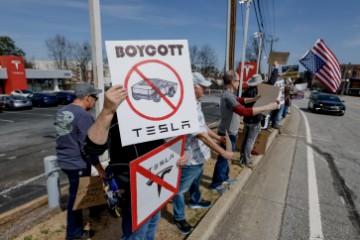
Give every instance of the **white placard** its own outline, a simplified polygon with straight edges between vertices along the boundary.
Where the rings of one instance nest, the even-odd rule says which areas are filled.
[[[199,131],[199,126],[197,118],[196,103],[194,92],[191,69],[188,46],[187,40],[146,40],[142,41],[105,41],[109,63],[112,85],[118,84],[122,84],[128,89],[128,96],[124,102],[118,107],[117,114],[121,138],[123,146],[159,139],[163,139],[176,136],[187,134]]]
[[[130,173],[132,208],[132,220],[133,232],[137,229],[152,216],[157,212],[169,201],[176,195],[179,189],[179,184],[181,173],[181,169],[176,164],[177,161],[184,152],[185,136],[180,136],[168,142],[164,145],[135,160],[130,163]]]

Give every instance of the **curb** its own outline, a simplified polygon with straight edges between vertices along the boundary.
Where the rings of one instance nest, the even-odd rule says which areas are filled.
[[[237,199],[237,197],[244,187],[252,175],[255,169],[251,171],[249,168],[245,168],[237,175],[236,179],[238,182],[237,184],[230,187],[229,191],[222,194],[200,221],[186,239],[189,240],[210,239],[213,234],[215,230],[230,211],[232,206]],[[272,130],[267,143],[266,148],[266,152],[274,140],[278,134],[278,130]],[[260,162],[263,159],[264,155],[258,155],[253,160],[254,165],[257,166]],[[281,124],[283,126],[283,120]]]

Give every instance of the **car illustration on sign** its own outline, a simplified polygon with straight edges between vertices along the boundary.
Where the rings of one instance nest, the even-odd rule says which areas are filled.
[[[148,100],[152,100],[155,102],[160,102],[161,98],[161,97],[158,92],[154,88],[154,87],[158,89],[163,95],[168,95],[166,96],[172,97],[175,95],[177,88],[178,84],[170,81],[157,78],[149,78],[148,81],[150,81],[153,86],[149,85],[147,81],[143,80],[140,81],[131,87],[132,91],[132,97],[136,100],[144,99]]]

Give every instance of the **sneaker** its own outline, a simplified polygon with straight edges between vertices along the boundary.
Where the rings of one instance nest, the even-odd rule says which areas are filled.
[[[237,182],[237,180],[233,179],[229,179],[223,182],[225,184],[235,185]]]
[[[95,231],[91,230],[84,230],[82,234],[82,235],[74,237],[67,237],[66,240],[83,240],[92,238],[95,234]]]
[[[244,165],[247,165],[245,166],[251,169],[252,171],[254,168],[254,166],[252,162],[250,162]]]
[[[185,219],[179,220],[175,220],[174,218],[174,223],[180,231],[180,232],[184,234],[189,234],[192,230],[194,228],[190,225],[189,225]]]
[[[228,187],[226,186],[221,185],[215,188],[212,188],[211,186],[211,190],[215,192],[222,193],[223,193],[228,191]]]
[[[202,199],[201,201],[197,203],[190,201],[189,206],[192,208],[202,208],[206,209],[210,208],[212,204],[211,205],[211,201],[204,200]]]

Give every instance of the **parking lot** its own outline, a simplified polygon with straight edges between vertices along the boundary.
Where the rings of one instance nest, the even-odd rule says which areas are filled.
[[[53,119],[54,115],[62,106],[57,107],[43,108],[35,108],[28,110],[9,111],[5,110],[0,113],[0,134],[1,138],[0,153],[0,167],[3,171],[0,177],[0,204],[0,213],[9,210],[17,205],[28,201],[40,196],[46,192],[45,188],[44,167],[43,160],[45,156],[51,155],[55,155],[55,134],[53,124]]]

